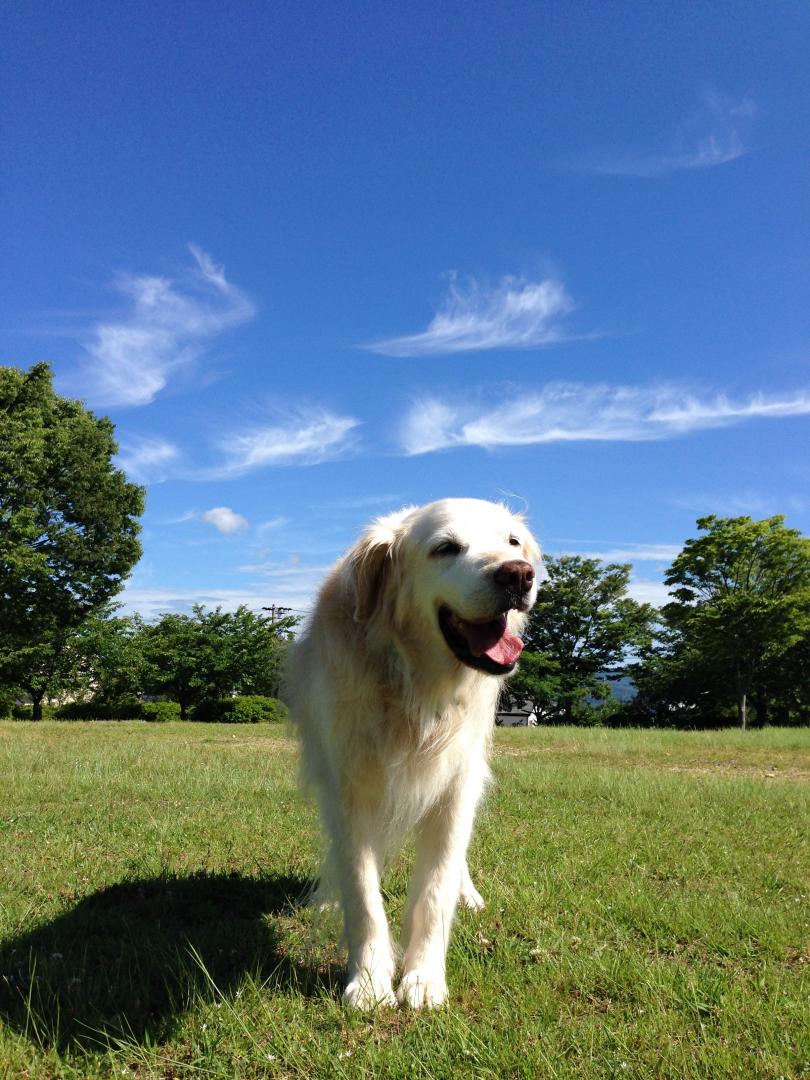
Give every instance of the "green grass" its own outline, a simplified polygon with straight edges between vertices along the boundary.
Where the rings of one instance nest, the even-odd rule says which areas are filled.
[[[474,880],[488,903],[484,914],[460,913],[449,955],[450,1007],[430,1014],[385,1010],[372,1018],[350,1014],[340,1004],[343,957],[334,928],[297,905],[316,868],[319,843],[313,809],[298,795],[296,745],[284,729],[263,725],[0,723],[0,1077],[465,1077],[791,1078],[808,1075],[808,988],[810,731],[691,733],[554,729],[497,731],[494,786],[480,816],[470,860]],[[411,856],[407,850],[386,880],[388,906],[395,925],[401,916]]]

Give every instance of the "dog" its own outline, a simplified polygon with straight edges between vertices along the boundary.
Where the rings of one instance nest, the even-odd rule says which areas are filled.
[[[514,670],[523,645],[519,635],[537,595],[540,551],[523,518],[501,505],[474,499],[446,499],[379,517],[332,569],[321,590],[310,622],[292,648],[287,682],[292,714],[301,736],[304,777],[316,794],[328,843],[318,895],[335,888],[343,910],[349,969],[343,1001],[361,1010],[397,1003],[416,1008],[440,1006],[446,999],[445,955],[457,902],[479,910],[485,905],[470,877],[466,858],[476,807],[489,776],[487,760],[502,679]],[[410,830],[416,834],[416,863],[405,911],[402,939],[402,975],[395,995],[393,986],[397,963],[380,892],[380,876]]]

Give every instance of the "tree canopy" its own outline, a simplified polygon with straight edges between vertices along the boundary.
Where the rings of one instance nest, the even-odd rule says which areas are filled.
[[[758,723],[768,722],[770,706],[794,686],[797,675],[806,670],[810,624],[810,539],[785,526],[783,515],[762,519],[708,516],[696,521],[702,535],[687,541],[664,578],[674,598],[662,611],[668,633],[657,658],[659,694],[668,682],[669,697],[680,695],[684,702],[721,707],[724,700],[733,700],[740,726],[746,728],[749,718],[749,700],[754,697]]]
[[[536,711],[547,718],[557,718],[569,723],[586,707],[588,700],[604,699],[610,692],[602,676],[609,672],[620,675],[636,650],[648,641],[654,612],[649,605],[638,603],[627,595],[631,567],[573,555],[545,558],[548,578],[539,588],[537,601],[524,634],[525,648],[518,673],[507,685],[509,697],[517,701],[530,701]]]
[[[79,402],[62,397],[53,390],[50,366],[41,362],[28,371],[0,367],[0,669],[6,681],[23,687],[31,694],[36,710],[43,694],[58,684],[70,633],[116,594],[141,554],[138,518],[143,511],[144,489],[130,482],[112,460],[117,451],[112,422],[95,416]]]

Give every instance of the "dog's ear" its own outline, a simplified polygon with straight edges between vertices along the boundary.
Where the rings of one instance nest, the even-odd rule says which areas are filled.
[[[350,552],[348,559],[355,601],[353,617],[358,622],[368,619],[382,602],[388,577],[394,565],[400,513],[376,521]]]

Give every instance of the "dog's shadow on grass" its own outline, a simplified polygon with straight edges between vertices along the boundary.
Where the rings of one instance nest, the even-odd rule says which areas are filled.
[[[300,918],[300,908],[313,884],[303,878],[286,876],[252,878],[234,874],[200,873],[185,877],[169,875],[114,884],[88,896],[66,912],[25,934],[0,943],[0,1019],[38,1042],[64,1048],[70,1044],[99,1045],[115,1039],[161,1041],[170,1035],[174,1023],[200,994],[210,998],[233,996],[248,976],[258,981],[266,992],[311,995],[336,989],[340,968],[334,953],[316,943]]]

